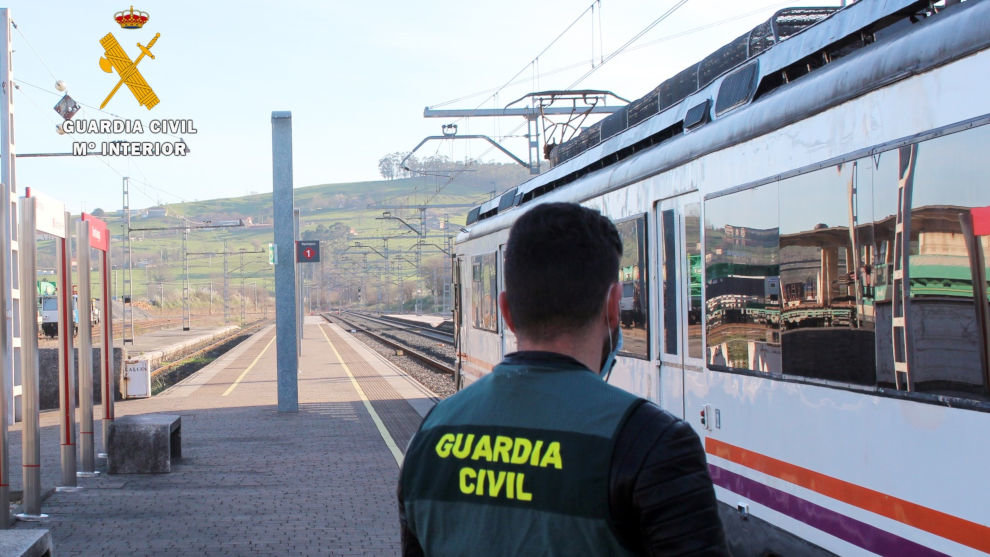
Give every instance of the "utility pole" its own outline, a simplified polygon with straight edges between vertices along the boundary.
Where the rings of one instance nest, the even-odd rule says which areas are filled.
[[[245,310],[246,302],[244,286],[244,264],[243,260],[244,250],[242,247],[239,251],[240,288],[240,302],[241,310],[240,321],[242,325],[246,322],[245,315]]]
[[[226,326],[229,322],[229,295],[228,264],[228,256],[227,241],[225,240],[223,244],[223,297],[224,319],[224,323]]]
[[[124,222],[123,229],[124,247],[126,266],[122,268],[122,290],[120,294],[122,305],[122,341],[125,345],[129,342],[133,344],[135,335],[134,330],[132,296],[132,251],[130,235],[131,231],[131,216],[129,204],[129,177],[122,177]]]
[[[189,270],[187,244],[188,228],[182,229],[182,244],[184,271],[183,284],[182,293],[183,291],[183,331],[189,331],[191,318],[190,311],[189,286]]]

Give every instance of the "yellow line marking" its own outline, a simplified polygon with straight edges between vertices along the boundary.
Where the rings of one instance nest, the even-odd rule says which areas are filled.
[[[238,385],[242,381],[246,375],[257,363],[276,339],[274,336],[273,337],[261,352],[228,388],[221,396],[227,397]]]
[[[383,439],[385,443],[391,452],[398,466],[401,467],[403,459],[403,455],[399,448],[387,430],[384,424],[380,418],[349,368],[342,358],[332,342],[327,335],[321,323],[318,327],[345,371],[371,417]]]

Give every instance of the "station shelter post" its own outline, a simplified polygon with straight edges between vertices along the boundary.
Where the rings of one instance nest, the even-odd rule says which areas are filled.
[[[15,146],[13,131],[14,110],[13,97],[14,87],[7,86],[0,89],[0,502],[0,530],[10,527],[9,498],[9,460],[7,430],[10,422],[16,420],[18,412],[17,401],[20,395],[15,384],[19,371],[21,356],[19,317],[17,308],[21,301],[20,296],[18,265],[19,256],[16,173],[14,172]],[[0,8],[0,80],[5,84],[13,84],[11,37],[11,11],[7,8]]]
[[[65,491],[76,489],[77,455],[76,414],[75,400],[76,396],[76,375],[73,342],[73,332],[76,322],[81,330],[91,325],[87,315],[78,311],[78,306],[74,307],[73,300],[71,265],[71,215],[64,211],[64,204],[60,203],[62,209],[61,234],[56,236],[56,275],[58,298],[58,357],[60,440],[61,484],[57,489]],[[31,196],[31,191],[29,187],[26,192]],[[36,205],[36,213],[41,214]],[[72,314],[76,309],[75,320]]]
[[[40,437],[38,347],[37,309],[34,303],[20,303],[20,313],[22,384],[22,475],[23,479],[22,512],[15,516],[22,520],[38,520],[44,517],[41,513],[40,456]],[[20,250],[19,283],[23,289],[36,283],[36,198],[27,196],[19,200],[19,244]]]
[[[78,476],[89,477],[99,475],[95,468],[93,398],[92,341],[91,327],[81,327],[79,337],[79,390],[80,422],[79,426],[80,470]],[[78,304],[80,315],[88,315],[92,314],[91,257],[91,249],[97,249],[101,255],[109,253],[109,231],[105,222],[84,212],[77,223],[77,255],[79,274],[79,297]],[[112,316],[109,297],[103,294],[99,311],[101,328],[104,324],[112,321]],[[100,285],[110,284],[105,270],[110,266],[101,264],[100,271]],[[101,341],[101,355],[107,345]],[[101,371],[104,362],[101,356]],[[112,352],[109,359],[112,366]]]
[[[97,222],[102,223],[103,247],[100,251],[99,260],[99,272],[101,283],[101,295],[103,307],[101,323],[101,392],[103,452],[99,456],[105,458],[107,454],[107,444],[110,426],[114,419],[114,405],[116,389],[113,350],[113,340],[111,304],[111,285],[110,274],[111,270],[110,253],[111,246],[109,230],[103,221],[87,215],[87,220],[91,221],[91,228],[99,226]]]

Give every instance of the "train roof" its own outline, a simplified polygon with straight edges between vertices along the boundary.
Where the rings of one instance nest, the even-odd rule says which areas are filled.
[[[470,210],[466,223],[468,227],[514,208],[651,147],[672,142],[755,101],[763,96],[875,41],[877,32],[907,18],[931,10],[929,0],[861,0],[846,7],[794,7],[780,10],[766,21],[665,81],[646,95],[584,130],[573,139],[553,148],[550,156],[553,168]]]

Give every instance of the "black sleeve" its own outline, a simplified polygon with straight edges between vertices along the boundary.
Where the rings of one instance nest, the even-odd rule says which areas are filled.
[[[698,436],[685,421],[678,419],[651,403],[644,403],[634,410],[618,434],[611,462],[609,501],[613,530],[628,548],[644,555],[728,556],[729,554],[703,449]]]
[[[403,557],[423,557],[424,553],[422,548],[414,533],[409,529],[406,517],[402,493],[402,475],[400,470],[397,492],[399,522],[400,524],[402,552]]]

